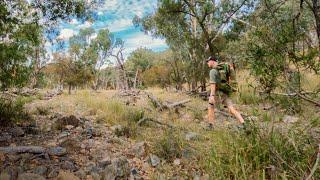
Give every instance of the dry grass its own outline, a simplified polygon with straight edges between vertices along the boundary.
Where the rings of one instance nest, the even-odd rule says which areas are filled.
[[[307,172],[311,157],[314,153],[312,147],[314,142],[306,143],[306,138],[312,139],[305,133],[299,133],[299,123],[288,137],[278,132],[273,133],[269,131],[258,132],[254,131],[244,132],[235,131],[236,121],[228,121],[223,117],[219,117],[218,123],[222,124],[214,131],[206,131],[198,124],[205,120],[207,103],[199,98],[193,98],[178,92],[169,92],[158,88],[146,89],[163,102],[174,102],[191,98],[191,102],[186,104],[186,107],[178,110],[160,112],[153,108],[147,98],[138,98],[134,104],[126,105],[126,102],[133,102],[129,97],[118,97],[116,91],[102,91],[98,93],[87,90],[81,90],[72,95],[65,94],[47,102],[47,106],[51,107],[53,112],[59,112],[65,114],[74,114],[80,116],[89,116],[106,125],[120,124],[130,127],[129,131],[133,131],[137,134],[133,139],[137,141],[146,141],[153,151],[167,161],[154,170],[153,178],[158,178],[160,174],[165,174],[170,177],[178,175],[184,179],[190,179],[195,174],[210,174],[210,177],[217,179],[248,179],[269,178],[268,168],[274,165],[277,169],[277,177],[289,178],[303,176],[302,172]],[[254,91],[255,81],[246,71],[238,72],[240,93],[233,97],[239,108],[246,114],[257,116],[259,124],[263,124],[272,129],[275,123],[279,126],[284,124],[280,121],[285,112],[278,110],[264,111],[259,105],[261,101]],[[316,109],[312,106],[308,105],[306,110],[302,114],[300,123],[306,126],[319,127],[320,123],[316,118]],[[140,127],[135,126],[136,121],[144,115],[178,127],[168,133],[168,128],[151,123],[147,123]],[[199,135],[199,139],[194,141],[185,141],[186,132],[194,132]],[[274,157],[276,155],[270,151],[270,146],[274,147],[285,163]],[[171,163],[176,157],[181,159],[181,166],[176,166]],[[316,77],[307,75],[308,81],[319,81]],[[297,171],[290,169],[287,165],[297,167]],[[307,85],[311,89],[317,86]],[[289,143],[289,140],[294,142],[295,146]],[[294,156],[294,161],[289,160]],[[295,152],[296,147],[299,151]]]

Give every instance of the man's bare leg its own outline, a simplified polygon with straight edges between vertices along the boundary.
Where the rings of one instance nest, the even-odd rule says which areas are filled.
[[[244,123],[244,120],[240,113],[235,109],[233,105],[229,105],[227,106],[229,111],[229,112],[235,116],[238,121],[242,124]]]
[[[214,105],[209,104],[208,109],[208,123],[212,124],[212,126],[215,122],[215,109]]]

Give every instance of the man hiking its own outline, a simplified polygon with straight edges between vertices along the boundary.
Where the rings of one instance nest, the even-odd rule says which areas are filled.
[[[233,91],[232,87],[230,85],[230,71],[235,69],[232,66],[226,63],[219,64],[217,57],[211,56],[206,60],[206,62],[209,68],[211,68],[209,75],[210,75],[210,90],[211,90],[209,98],[208,117],[208,121],[210,126],[213,127],[213,126],[215,122],[215,108],[218,100],[226,106],[231,114],[235,116],[238,121],[242,124],[244,123],[244,120],[240,113],[235,109],[231,100],[230,97]]]

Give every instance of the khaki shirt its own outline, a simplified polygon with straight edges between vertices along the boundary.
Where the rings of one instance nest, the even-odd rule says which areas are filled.
[[[210,79],[209,83],[212,84],[220,84],[221,82],[221,80],[219,72],[217,69],[213,68],[214,69],[211,69],[209,74],[210,78]]]

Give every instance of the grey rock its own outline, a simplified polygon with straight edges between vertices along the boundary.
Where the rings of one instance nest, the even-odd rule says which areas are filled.
[[[13,128],[9,130],[11,131],[9,131],[12,136],[17,137],[23,136],[25,134],[24,130],[20,127],[15,127]]]
[[[181,164],[181,160],[179,159],[175,159],[173,163],[173,164],[177,166]]]
[[[74,163],[69,161],[67,161],[63,162],[63,164],[61,166],[61,168],[66,170],[75,171],[77,169]]]
[[[71,134],[69,132],[63,131],[65,132],[61,132],[58,136],[57,138],[60,139],[64,138],[69,136]]]
[[[188,141],[195,140],[199,138],[199,135],[196,133],[192,132],[189,132],[185,135],[185,139]]]
[[[140,142],[138,143],[137,143],[132,147],[131,152],[137,157],[144,157],[146,153],[146,143],[144,142]]]
[[[60,147],[52,147],[54,148],[50,148],[48,149],[48,153],[49,155],[58,156],[62,156],[66,154],[67,154],[67,152],[66,148]]]
[[[0,142],[7,142],[13,137],[7,133],[3,133],[5,134],[1,134],[0,137]]]
[[[68,125],[72,125],[74,127],[78,127],[80,124],[80,119],[73,115],[69,116],[66,116],[58,118],[57,119],[54,124],[55,129],[59,130],[63,130]]]
[[[283,118],[283,122],[288,123],[294,123],[298,121],[300,119],[297,117],[287,115],[286,114]]]
[[[135,176],[136,175],[139,173],[137,169],[136,168],[132,168],[131,170],[131,174]]]
[[[36,167],[33,171],[33,173],[38,174],[44,176],[47,172],[48,171],[47,167],[43,166],[40,166]]]
[[[18,180],[47,180],[42,176],[37,174],[29,173],[22,173],[24,174],[20,174],[17,179]]]
[[[98,166],[102,168],[104,168],[112,163],[110,159],[111,158],[106,158],[102,159],[102,160],[98,162]]]
[[[154,167],[158,166],[160,164],[160,160],[158,156],[151,154],[150,153],[150,157],[149,155],[151,165]]]
[[[113,159],[111,162],[111,164],[105,168],[102,177],[102,179],[106,180],[120,178],[124,178],[124,179],[128,178],[130,174],[129,163],[126,157],[122,156],[121,157]]]

